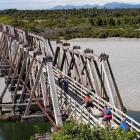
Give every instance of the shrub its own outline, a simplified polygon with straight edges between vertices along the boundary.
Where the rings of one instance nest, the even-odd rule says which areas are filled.
[[[137,133],[135,131],[131,131],[125,132],[123,130],[117,129],[110,129],[104,128],[106,129],[97,127],[92,128],[88,125],[82,124],[78,125],[74,122],[66,122],[63,127],[57,132],[55,132],[52,136],[52,140],[132,140],[136,139],[137,140]]]

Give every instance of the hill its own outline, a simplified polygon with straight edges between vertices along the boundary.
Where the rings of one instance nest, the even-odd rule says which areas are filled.
[[[62,6],[64,5],[59,5],[52,8],[51,9],[51,10],[64,9],[79,9],[83,8],[84,9],[93,8],[104,9],[102,8],[111,9],[119,9],[117,8],[121,9],[125,8],[123,9],[134,8],[140,8],[140,4],[125,3],[111,2],[113,3],[107,3],[102,6],[98,5],[91,5],[87,4],[79,6],[80,5],[74,6],[76,5],[66,5]]]

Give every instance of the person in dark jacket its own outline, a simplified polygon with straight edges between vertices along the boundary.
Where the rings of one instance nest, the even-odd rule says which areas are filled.
[[[69,82],[67,78],[65,78],[67,77],[63,78],[62,82],[64,91],[67,92],[68,90]]]
[[[59,74],[58,79],[58,84],[60,87],[61,88],[62,88],[63,82],[63,75],[61,74]]]

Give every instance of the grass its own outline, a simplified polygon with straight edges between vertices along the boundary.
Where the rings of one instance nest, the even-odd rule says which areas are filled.
[[[12,23],[14,19],[12,18],[14,17],[8,16],[0,16],[0,23],[8,24]]]

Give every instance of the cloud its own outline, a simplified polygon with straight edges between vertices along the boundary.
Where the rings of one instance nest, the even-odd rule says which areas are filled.
[[[47,9],[53,7],[57,5],[75,5],[92,4],[98,4],[102,5],[106,3],[113,2],[117,2],[134,3],[140,3],[140,0],[0,0],[0,9],[14,8],[21,9]]]

